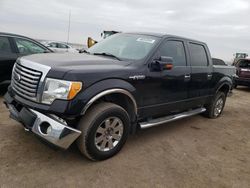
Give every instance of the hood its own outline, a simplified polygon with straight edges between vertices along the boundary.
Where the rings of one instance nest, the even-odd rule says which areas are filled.
[[[86,88],[87,87],[96,82],[104,79],[113,78],[119,78],[124,79],[128,78],[130,73],[133,72],[134,67],[132,62],[125,61],[121,61],[108,57],[93,55],[86,54],[66,53],[63,54],[59,53],[52,53],[50,54],[39,54],[22,57],[19,61],[27,61],[51,67],[50,71],[45,75],[48,77],[58,79],[72,80],[79,81],[83,81]]]
[[[112,66],[114,69],[119,67],[123,67],[128,65],[131,63],[124,61],[119,61],[115,59],[108,57],[94,55],[75,53],[49,53],[45,54],[36,54],[23,57],[23,59],[30,61],[48,66],[52,68],[53,69],[65,69],[68,71],[72,70],[87,69],[104,69],[108,68]]]

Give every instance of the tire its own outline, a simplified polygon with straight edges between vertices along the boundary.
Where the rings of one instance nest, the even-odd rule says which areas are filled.
[[[126,141],[128,137],[130,125],[130,119],[128,113],[121,107],[115,104],[103,102],[96,105],[91,108],[81,119],[78,124],[78,129],[83,132],[78,139],[77,142],[78,147],[82,154],[86,156],[89,160],[98,161],[107,159],[113,156],[119,152],[122,148]]]
[[[206,117],[214,119],[219,117],[222,113],[225,105],[226,100],[226,96],[224,92],[218,92],[215,96],[213,100],[207,105],[205,106],[206,110],[206,112],[204,113]],[[218,105],[220,106],[217,106]],[[217,108],[218,107],[220,108]]]

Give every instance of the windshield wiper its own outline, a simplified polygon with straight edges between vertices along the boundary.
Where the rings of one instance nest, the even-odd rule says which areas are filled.
[[[109,53],[103,52],[101,53],[93,53],[93,55],[100,55],[105,56],[112,57],[120,61],[121,61],[121,59],[114,55]]]

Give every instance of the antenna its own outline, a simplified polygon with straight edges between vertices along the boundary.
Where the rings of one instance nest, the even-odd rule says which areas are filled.
[[[71,10],[69,10],[69,15],[68,26],[68,30],[67,41],[67,45],[69,41],[70,30],[71,22]]]

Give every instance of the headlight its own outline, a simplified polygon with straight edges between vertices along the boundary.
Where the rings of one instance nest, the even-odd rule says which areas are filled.
[[[80,82],[75,82],[60,80],[48,78],[47,77],[46,81],[42,97],[42,103],[49,104],[50,104],[56,99],[60,99],[69,100],[73,99],[82,88],[82,83]]]

